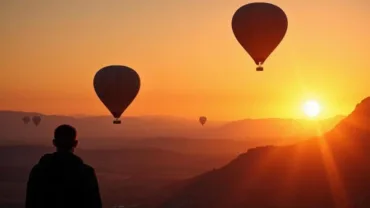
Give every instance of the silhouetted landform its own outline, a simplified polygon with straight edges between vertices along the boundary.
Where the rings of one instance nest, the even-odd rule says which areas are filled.
[[[346,208],[350,207],[363,208],[370,208],[370,155],[369,151],[370,147],[370,98],[365,98],[348,117],[344,119],[332,130],[328,132],[322,137],[316,137],[293,145],[277,147],[273,146],[258,147],[249,150],[245,153],[240,155],[225,166],[208,172],[186,181],[185,181],[166,193],[171,193],[171,197],[165,199],[163,203],[159,203],[161,197],[166,197],[162,194],[153,199],[152,204],[158,203],[161,205],[152,207],[169,208],[181,207],[186,208],[203,208],[207,207],[218,208],[224,207],[241,208],[255,207],[262,208],[286,208],[291,207],[298,208]]]
[[[251,138],[258,139],[279,139],[291,137],[295,138],[300,137],[314,136],[318,134],[317,127],[326,132],[339,122],[344,117],[340,116],[318,121],[283,119],[251,119],[229,122],[221,122],[213,121],[209,118],[206,125],[200,125],[197,117],[192,120],[173,117],[159,116],[123,117],[121,125],[112,125],[112,116],[100,117],[72,117],[66,116],[44,115],[37,113],[6,111],[0,111],[0,143],[3,144],[27,141],[31,144],[35,144],[34,142],[44,143],[49,141],[54,129],[59,125],[65,123],[75,126],[78,130],[80,139],[83,138],[87,141],[96,139],[105,138],[104,141],[112,141],[115,139],[154,138],[158,137],[183,138],[222,139],[228,139],[247,140]],[[38,127],[22,122],[23,116],[32,116],[34,115],[41,115],[42,120]],[[87,146],[90,142],[84,142]],[[101,141],[98,145],[102,145]],[[96,145],[94,147],[102,147]]]
[[[157,117],[149,117],[127,118],[122,120],[122,125],[112,125],[110,117],[86,117],[80,118],[40,115],[44,119],[38,127],[25,125],[19,116],[26,114],[19,112],[1,112],[1,134],[0,141],[4,143],[23,144],[18,145],[0,147],[0,207],[23,207],[27,177],[30,169],[44,153],[54,151],[51,147],[51,137],[53,129],[61,123],[68,123],[77,126],[81,131],[80,138],[82,149],[77,148],[77,154],[96,169],[101,190],[104,207],[111,207],[115,205],[124,205],[128,207],[147,208],[165,204],[164,206],[182,203],[183,194],[195,187],[200,186],[199,191],[193,192],[199,194],[199,203],[203,203],[203,196],[210,197],[205,193],[199,193],[206,189],[216,190],[217,185],[227,193],[228,188],[222,182],[228,183],[228,180],[239,180],[238,170],[233,177],[231,172],[227,174],[223,171],[235,166],[242,171],[249,166],[258,164],[262,159],[264,148],[258,148],[241,155],[238,159],[219,169],[241,153],[252,147],[271,144],[294,143],[318,132],[324,132],[324,126],[335,125],[341,117],[315,123],[307,121],[294,121],[285,119],[264,119],[237,121],[228,123],[208,123],[202,128],[197,121],[189,121],[177,118]],[[290,133],[278,134],[279,130],[289,132],[289,125],[299,123],[304,127],[303,122],[307,122],[312,130],[297,136],[291,136],[287,139],[282,135],[295,135]],[[211,174],[216,180],[212,189],[200,181],[207,180]],[[196,132],[218,132],[220,139],[204,136]],[[229,139],[233,138],[233,131],[236,135],[241,132],[243,140]],[[158,132],[171,132],[165,135],[177,134],[175,136],[161,136]],[[260,153],[261,157],[249,156],[253,151]],[[244,167],[243,157],[252,162]],[[186,135],[197,135],[201,138],[196,140],[197,136],[185,138]],[[269,131],[278,133],[277,135],[265,134]],[[193,130],[195,134],[180,133]],[[143,131],[143,126],[148,126],[148,132]],[[109,137],[98,137],[106,132]],[[264,138],[260,135],[273,135]],[[259,135],[254,138],[249,135]],[[85,146],[94,149],[84,149]],[[24,144],[38,144],[37,146]],[[132,136],[119,136],[127,134]],[[147,135],[140,138],[139,135]]]
[[[220,167],[225,164],[232,158],[230,156],[190,155],[153,148],[131,148],[111,150],[86,150],[77,148],[76,153],[85,161],[90,164],[95,168],[101,189],[102,199],[105,207],[111,207],[114,205],[126,205],[135,204],[147,200],[147,197],[157,193],[161,188],[174,182],[195,176],[215,167]],[[55,150],[51,147],[33,146],[0,146],[0,207],[24,207],[26,184],[29,172],[32,167],[40,158],[44,154]]]

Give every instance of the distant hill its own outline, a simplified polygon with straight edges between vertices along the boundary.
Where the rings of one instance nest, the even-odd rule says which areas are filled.
[[[260,147],[251,149],[240,155],[222,168],[215,169],[191,179],[178,184],[169,191],[170,195],[161,205],[155,207],[166,208],[173,208],[177,207],[188,208],[202,208],[206,207],[219,208],[229,207],[238,208],[256,207],[261,208],[299,208],[347,208],[351,207],[362,208],[370,208],[370,155],[369,151],[370,147],[370,98],[367,98],[357,105],[354,111],[331,130],[321,137],[317,137],[299,142],[294,145],[277,147],[273,146]],[[161,197],[157,196],[156,201]]]
[[[224,139],[240,139],[245,140],[250,138],[267,140],[271,139],[292,137],[296,138],[316,135],[319,128],[323,133],[330,129],[340,121],[343,117],[339,116],[333,118],[315,122],[303,120],[279,119],[252,119],[230,122],[221,122],[209,120],[204,127],[199,124],[197,118],[192,120],[174,117],[160,116],[124,117],[121,125],[112,125],[112,117],[73,117],[67,116],[45,115],[30,112],[0,111],[0,143],[10,143],[18,141],[39,142],[48,142],[56,126],[66,123],[75,126],[78,130],[79,138],[87,138],[92,139],[105,138],[105,140],[128,138],[132,139],[137,138],[154,138],[158,137],[183,138]],[[41,115],[42,119],[41,123],[37,128],[31,123],[25,125],[21,119],[25,116],[32,116],[34,115]]]
[[[117,173],[134,174],[149,172],[153,174],[156,172],[160,172],[164,169],[170,169],[174,170],[178,169],[185,170],[183,172],[191,172],[195,171],[201,173],[204,168],[204,161],[206,161],[212,168],[221,162],[213,161],[216,158],[212,156],[184,154],[172,151],[155,148],[140,148],[124,148],[112,150],[113,149],[96,149],[94,150],[76,149],[76,154],[82,157],[84,161],[92,165],[100,171],[106,170],[105,171]],[[29,168],[33,165],[46,153],[50,153],[55,151],[54,147],[32,146],[0,146],[0,167],[25,167]],[[225,158],[221,161],[226,163]]]
[[[336,116],[328,119],[318,120],[294,119],[281,119],[277,118],[263,119],[247,119],[238,121],[230,122],[224,125],[218,129],[219,134],[225,136],[232,138],[237,138],[242,135],[246,138],[259,138],[290,137],[308,137],[317,136],[319,132],[324,133],[330,130],[342,120],[346,116]]]

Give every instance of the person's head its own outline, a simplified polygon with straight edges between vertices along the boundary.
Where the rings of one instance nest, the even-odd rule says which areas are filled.
[[[78,140],[76,139],[77,135],[76,129],[73,127],[69,125],[64,124],[57,127],[54,132],[54,136],[53,143],[54,145],[57,149],[57,151],[69,151],[73,152],[78,143]]]

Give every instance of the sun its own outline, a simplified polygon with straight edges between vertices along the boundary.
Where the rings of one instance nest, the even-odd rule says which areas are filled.
[[[317,101],[313,100],[308,100],[310,101],[306,101],[303,106],[303,111],[306,115],[307,116],[311,118],[317,117],[320,113],[321,109],[319,103]]]

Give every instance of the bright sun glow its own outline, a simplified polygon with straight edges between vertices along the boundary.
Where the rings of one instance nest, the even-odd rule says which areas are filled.
[[[309,117],[313,118],[317,116],[320,112],[320,106],[317,101],[311,100],[310,101],[306,101],[303,106],[303,112]]]

